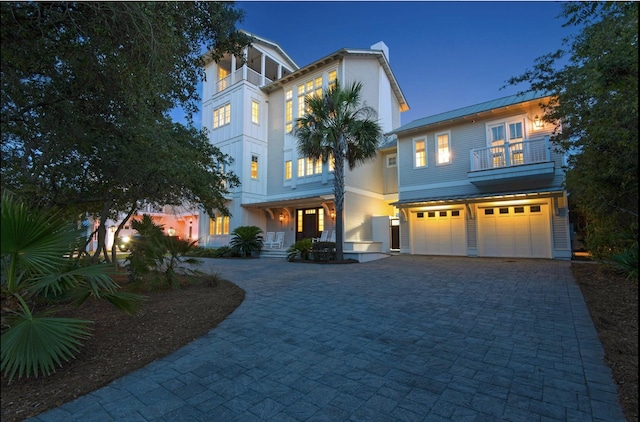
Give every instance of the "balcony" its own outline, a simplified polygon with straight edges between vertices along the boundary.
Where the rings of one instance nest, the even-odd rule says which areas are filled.
[[[502,145],[470,150],[470,171],[468,175],[469,181],[477,186],[484,186],[528,180],[541,180],[553,178],[555,171],[555,165],[551,158],[551,152],[548,136],[544,137]]]
[[[246,68],[241,68],[221,79],[216,83],[216,93],[223,91],[238,82],[243,80],[247,80],[250,83],[259,87],[271,83],[272,81],[271,79],[264,77],[258,72],[248,67],[244,67]]]

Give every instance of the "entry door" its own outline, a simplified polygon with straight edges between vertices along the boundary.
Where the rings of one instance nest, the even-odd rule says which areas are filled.
[[[297,241],[307,238],[316,238],[320,236],[321,227],[320,220],[323,220],[323,209],[313,208],[308,209],[297,209],[297,215],[296,240]]]

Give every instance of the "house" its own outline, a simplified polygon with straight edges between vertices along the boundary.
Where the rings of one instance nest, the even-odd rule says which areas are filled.
[[[335,210],[333,190],[333,170],[329,162],[314,161],[298,155],[293,130],[297,118],[304,115],[304,96],[318,94],[337,80],[344,86],[355,81],[362,82],[362,100],[378,112],[379,122],[384,132],[376,159],[347,172],[345,178],[344,239],[345,256],[364,261],[387,256],[389,252],[473,256],[523,256],[568,259],[570,255],[566,193],[563,189],[562,157],[553,151],[548,140],[550,127],[537,127],[535,116],[543,115],[539,103],[546,98],[533,94],[498,100],[426,118],[401,126],[399,114],[409,107],[390,66],[389,49],[382,41],[366,49],[344,48],[301,68],[274,42],[251,34],[255,41],[244,50],[245,61],[231,55],[205,64],[206,80],[203,85],[202,126],[209,131],[210,142],[234,159],[227,169],[239,176],[242,185],[231,190],[227,198],[231,216],[201,214],[199,220],[199,246],[220,247],[228,244],[234,227],[254,224],[265,231],[285,233],[284,249],[301,239],[319,237],[324,230],[335,230]]]

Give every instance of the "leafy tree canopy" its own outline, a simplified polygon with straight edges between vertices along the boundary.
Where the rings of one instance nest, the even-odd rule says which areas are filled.
[[[512,78],[509,83],[529,82],[532,89],[550,92],[555,97],[545,110],[545,121],[559,123],[552,139],[558,147],[569,154],[567,185],[571,200],[587,223],[586,242],[591,252],[600,257],[629,247],[629,241],[637,246],[638,186],[638,2],[570,2],[564,4],[562,17],[566,19],[565,27],[576,27],[576,33],[562,41],[565,48],[538,58],[533,68],[518,77]]]
[[[188,199],[208,210],[219,209],[226,211],[223,197],[225,190],[238,182],[235,176],[221,171],[230,158],[210,146],[204,134],[194,128],[191,117],[198,107],[197,83],[204,77],[203,60],[218,60],[226,53],[239,54],[250,39],[234,27],[243,15],[228,2],[1,2],[0,7],[2,28],[1,73],[2,187],[17,192],[34,207],[60,206],[73,215],[85,214],[102,215],[130,209],[138,201],[163,204],[176,204]],[[169,112],[179,106],[187,112],[187,126],[172,122]]]

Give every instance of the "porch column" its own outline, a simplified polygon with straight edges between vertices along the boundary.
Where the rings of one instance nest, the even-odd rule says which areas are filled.
[[[236,59],[235,55],[232,55],[231,58],[231,78],[230,85],[233,85],[235,82],[235,77],[236,63]]]
[[[262,52],[261,55],[261,67],[260,71],[261,77],[261,82],[260,86],[264,86],[265,84],[265,76],[266,68],[265,63],[266,57]]]

